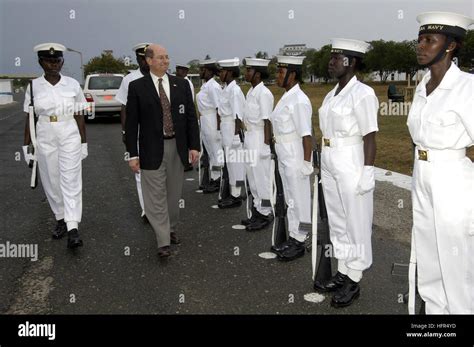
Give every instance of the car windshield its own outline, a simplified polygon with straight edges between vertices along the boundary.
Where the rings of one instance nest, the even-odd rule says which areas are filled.
[[[123,78],[122,76],[96,76],[90,78],[89,81],[88,89],[93,90],[115,89],[119,89],[121,82]]]

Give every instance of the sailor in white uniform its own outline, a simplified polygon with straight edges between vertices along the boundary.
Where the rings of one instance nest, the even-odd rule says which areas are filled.
[[[417,19],[420,24],[417,49],[417,60],[421,66],[429,69],[417,87],[408,117],[407,124],[413,141],[416,146],[412,186],[413,219],[412,240],[412,254],[410,264],[410,283],[409,312],[414,314],[415,276],[415,263],[417,267],[418,291],[425,304],[426,314],[474,314],[474,164],[466,155],[466,149],[474,144],[474,76],[461,71],[452,59],[456,57],[468,27],[474,23],[473,19],[459,14],[443,12],[428,12],[419,15]]]
[[[245,97],[241,89],[237,84],[235,79],[240,76],[240,60],[238,58],[217,61],[220,67],[220,79],[225,85],[219,100],[218,112],[220,119],[220,128],[224,150],[226,164],[229,176],[230,196],[218,202],[218,207],[222,209],[238,207],[242,205],[241,191],[241,187],[245,186],[245,167],[241,153],[243,148],[242,143],[241,132],[245,106]]]
[[[220,132],[218,129],[218,105],[222,90],[220,84],[215,80],[214,76],[218,75],[219,71],[216,60],[203,60],[199,62],[200,70],[200,78],[205,81],[196,95],[196,102],[199,113],[200,133],[201,139],[207,153],[208,157],[210,173],[210,180],[209,184],[203,186],[203,193],[214,193],[219,190],[220,184],[221,168],[224,164],[223,157],[219,154],[223,151]]]
[[[194,102],[195,98],[194,86],[192,82],[187,75],[188,75],[189,69],[190,69],[190,65],[186,64],[176,64],[176,76],[179,77],[183,78],[187,80],[190,86],[193,100]]]
[[[38,53],[39,63],[44,71],[44,75],[33,80],[33,96],[35,113],[38,117],[36,128],[36,153],[32,154],[28,153],[27,147],[31,142],[28,115],[26,121],[23,151],[27,162],[36,158],[43,187],[49,203],[57,221],[57,225],[53,233],[53,239],[60,239],[68,232],[68,248],[75,248],[83,245],[78,232],[78,227],[82,217],[82,160],[88,156],[84,116],[81,112],[89,107],[78,81],[59,73],[64,63],[63,54],[67,47],[56,43],[45,43],[34,46],[34,51]],[[28,113],[30,102],[30,85],[25,92],[24,111]]]
[[[285,92],[275,107],[270,117],[274,135],[275,149],[278,159],[279,172],[282,180],[285,200],[288,207],[287,212],[289,239],[281,245],[271,248],[277,255],[279,260],[290,261],[303,256],[305,252],[305,240],[308,233],[311,229],[311,203],[310,176],[313,172],[312,157],[312,108],[309,98],[301,89],[299,84],[302,80],[302,64],[305,56],[277,56],[277,86],[284,88]]]
[[[273,216],[270,201],[270,169],[271,153],[270,149],[271,133],[271,124],[269,118],[274,106],[274,96],[264,84],[263,80],[269,78],[268,69],[268,65],[271,60],[254,58],[245,58],[246,71],[245,78],[252,86],[249,90],[246,97],[246,108],[244,116],[245,133],[244,148],[248,153],[252,153],[254,162],[250,161],[246,162],[246,172],[253,200],[252,213],[251,217],[240,222],[245,225],[247,231],[256,231],[267,227],[273,220]]]
[[[136,57],[139,69],[133,71],[124,77],[115,98],[118,101],[122,104],[121,111],[122,140],[125,144],[125,133],[126,109],[128,90],[129,83],[149,73],[149,67],[145,59],[145,51],[149,44],[150,43],[141,43],[134,46],[132,50],[136,53]],[[141,179],[140,172],[135,173],[135,178],[136,182],[137,192],[141,209],[142,210],[141,215],[145,222],[147,221],[145,213],[142,190],[141,187]]]
[[[334,292],[331,303],[332,307],[344,307],[350,305],[360,294],[359,284],[364,270],[368,269],[372,263],[372,246],[371,242],[373,213],[373,193],[375,186],[374,164],[376,147],[375,136],[378,130],[377,117],[379,102],[372,88],[357,80],[355,74],[362,64],[362,58],[369,48],[369,44],[363,41],[344,39],[333,39],[328,71],[331,76],[338,79],[338,84],[327,94],[319,111],[319,123],[322,134],[321,177],[327,210],[331,241],[338,266],[336,275],[326,281],[315,281],[314,288],[319,291]]]

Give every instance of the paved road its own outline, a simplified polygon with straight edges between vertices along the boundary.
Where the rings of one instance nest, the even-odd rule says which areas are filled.
[[[223,211],[211,208],[216,202],[216,196],[197,194],[197,171],[187,172],[184,187],[183,198],[185,203],[178,231],[182,239],[182,244],[173,248],[174,255],[166,262],[158,260],[155,236],[149,225],[143,224],[139,216],[140,211],[133,177],[123,159],[124,149],[120,139],[120,126],[118,121],[96,121],[87,125],[89,156],[83,163],[83,222],[79,226],[86,246],[74,253],[66,249],[66,240],[50,240],[50,231],[54,228],[55,222],[41,187],[35,190],[28,188],[29,172],[23,160],[16,161],[15,155],[21,151],[24,118],[21,113],[21,96],[16,96],[18,104],[0,107],[0,129],[1,225],[0,242],[38,244],[40,258],[35,263],[28,259],[0,258],[0,313],[109,314],[170,314],[183,313],[230,314],[406,314],[407,306],[399,301],[399,296],[408,290],[406,276],[391,276],[391,263],[407,263],[409,258],[409,235],[411,220],[409,192],[388,183],[377,182],[375,198],[375,214],[373,239],[374,261],[372,268],[366,272],[361,285],[362,294],[358,301],[349,308],[336,310],[329,306],[329,296],[321,303],[310,303],[303,299],[304,294],[312,292],[310,254],[293,262],[285,263],[260,258],[257,254],[269,250],[271,229],[252,234],[231,228],[245,215],[244,208]]]

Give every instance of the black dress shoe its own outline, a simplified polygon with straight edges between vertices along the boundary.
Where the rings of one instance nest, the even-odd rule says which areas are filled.
[[[67,225],[64,221],[64,219],[62,219],[57,221],[57,224],[52,234],[52,238],[55,239],[61,239],[67,232]]]
[[[360,293],[360,288],[359,283],[355,282],[348,277],[347,277],[342,287],[338,289],[332,298],[331,302],[331,306],[337,308],[345,307],[350,305],[359,297]]]
[[[166,258],[170,256],[171,254],[170,248],[169,246],[166,246],[158,248],[158,256],[161,258]]]
[[[330,280],[322,281],[316,280],[314,283],[314,288],[316,291],[325,292],[330,292],[335,291],[343,286],[343,285],[348,277],[348,276],[343,274],[339,272],[337,272],[334,276],[329,279]]]
[[[71,249],[77,248],[78,247],[83,246],[83,241],[80,239],[79,234],[77,229],[71,229],[68,233],[68,240],[67,247]]]
[[[277,246],[271,246],[271,251],[276,254],[278,255],[279,254],[289,247],[290,247],[291,243],[292,243],[297,240],[293,239],[295,238],[289,237],[286,241]]]
[[[251,232],[261,230],[265,228],[269,225],[270,225],[273,220],[273,216],[274,215],[270,214],[267,216],[263,215],[259,213],[255,221],[246,226],[246,230]]]
[[[235,197],[231,196],[227,199],[222,200],[218,203],[218,207],[221,209],[232,208],[236,207],[240,207],[242,204],[242,199],[239,195],[239,197]]]
[[[305,252],[305,243],[303,242],[297,241],[295,238],[294,241],[285,249],[279,253],[277,254],[278,258],[278,260],[283,261],[291,261],[301,257],[304,256]]]
[[[175,244],[176,245],[181,243],[181,240],[180,239],[175,232],[171,232],[170,235],[170,240],[171,244]]]

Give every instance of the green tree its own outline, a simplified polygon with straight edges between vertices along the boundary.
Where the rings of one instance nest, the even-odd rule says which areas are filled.
[[[382,82],[386,82],[391,73],[397,71],[397,55],[398,57],[397,48],[397,43],[393,41],[377,40],[370,42],[372,49],[365,55],[364,61],[367,70],[377,72]]]
[[[328,71],[328,66],[330,58],[331,50],[331,45],[325,45],[315,52],[310,59],[310,66],[309,71],[318,78],[322,78],[327,83],[330,78]]]
[[[459,53],[459,66],[465,67],[467,68],[472,67],[470,68],[474,67],[474,30],[468,30]]]
[[[122,73],[126,74],[130,70],[139,68],[136,64],[132,64],[128,62],[125,58],[115,58],[111,53],[107,53],[103,52],[100,57],[94,57],[90,59],[88,63],[84,65],[84,71],[86,76],[92,73]]]
[[[411,41],[404,41],[395,43],[395,49],[393,53],[394,54],[392,58],[393,62],[393,67],[396,71],[401,72],[405,72],[408,76],[412,77],[415,75],[419,68],[416,57],[416,50],[415,52],[417,41],[413,40]]]

